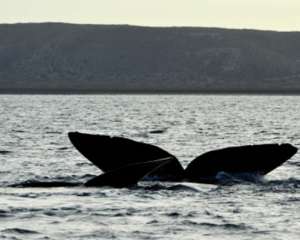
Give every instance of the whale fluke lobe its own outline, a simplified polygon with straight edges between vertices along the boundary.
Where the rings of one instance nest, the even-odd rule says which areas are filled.
[[[177,158],[159,147],[125,138],[121,137],[112,137],[105,135],[99,135],[75,132],[70,132],[68,135],[70,140],[76,149],[96,166],[104,172],[116,170],[117,169],[135,163],[140,163],[165,158],[170,158],[170,161],[162,166],[158,169],[147,176],[150,179],[173,181],[177,181],[181,179],[184,174],[184,170]]]
[[[207,152],[199,156],[190,163],[185,170],[186,178],[191,181],[198,182],[206,182],[213,183],[217,181],[216,177],[219,172],[225,172],[233,174],[238,173],[252,173],[261,175],[265,175],[279,166],[289,159],[297,152],[297,148],[289,144],[263,144],[261,145],[250,145],[234,147],[230,147]]]
[[[68,135],[72,143],[78,151],[105,173],[88,181],[85,186],[102,186],[125,187],[136,183],[141,180],[180,181],[186,181],[202,183],[218,183],[218,176],[222,173],[234,174],[235,175],[252,174],[262,176],[273,170],[282,164],[290,158],[297,152],[297,148],[289,144],[270,144],[250,145],[231,147],[211,151],[203,154],[194,159],[184,170],[177,158],[159,147],[121,137],[114,137],[75,132],[70,132]]]
[[[171,158],[161,159],[157,160],[130,164],[115,170],[109,171],[98,176],[90,180],[83,185],[93,187],[109,186],[118,188],[127,187],[134,185],[146,175],[154,171],[158,168],[166,164],[172,160]]]

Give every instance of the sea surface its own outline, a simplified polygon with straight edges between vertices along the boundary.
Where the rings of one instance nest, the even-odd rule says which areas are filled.
[[[300,149],[300,96],[234,95],[0,95],[0,239],[159,239],[284,239],[300,239],[300,153],[262,179],[257,179],[251,182],[228,179],[228,184],[216,186],[203,184],[178,183],[142,182],[135,187],[119,189],[107,188],[87,188],[80,185],[101,172],[86,159],[72,146],[67,137],[68,131],[74,131],[121,136],[157,145],[176,155],[185,167],[196,156],[210,150],[235,145],[290,142]],[[40,183],[49,183],[49,187],[38,187]],[[50,183],[56,183],[56,188]]]

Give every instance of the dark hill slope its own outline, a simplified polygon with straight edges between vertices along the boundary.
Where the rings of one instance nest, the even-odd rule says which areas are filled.
[[[41,24],[24,24],[0,25],[0,90],[20,91],[31,90],[57,90],[61,91],[74,90],[113,91],[262,91],[300,91],[300,32],[281,32],[246,30],[235,30],[204,28],[157,28],[126,26],[94,25],[78,25],[54,23],[43,23]]]

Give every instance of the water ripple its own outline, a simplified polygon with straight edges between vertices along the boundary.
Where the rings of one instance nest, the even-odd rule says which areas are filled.
[[[223,175],[224,184],[217,186],[201,184],[177,183],[140,183],[137,187],[120,189],[102,188],[85,188],[80,185],[101,172],[73,148],[67,137],[67,131],[77,131],[122,136],[157,145],[178,157],[184,167],[197,156],[207,151],[234,145],[289,142],[300,148],[300,96],[294,96],[162,95],[84,95],[60,96],[0,95],[0,122],[0,159],[1,163],[0,176],[0,239],[7,239],[144,239],[269,239],[297,239],[299,235],[300,170],[299,165],[300,153],[263,179],[250,176],[241,179],[236,176]]]

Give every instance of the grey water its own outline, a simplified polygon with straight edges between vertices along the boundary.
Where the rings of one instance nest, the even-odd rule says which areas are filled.
[[[185,167],[196,156],[207,151],[223,147],[248,144],[289,142],[300,148],[300,96],[234,95],[0,95],[0,239],[193,239],[300,239],[300,153],[261,180],[216,186],[203,184],[177,183],[141,182],[137,187],[120,189],[104,188],[84,188],[80,184],[101,172],[73,148],[67,137],[67,131],[75,131],[122,136],[157,145],[178,157]],[[37,183],[39,182],[59,182],[58,187],[21,187],[26,183]]]

